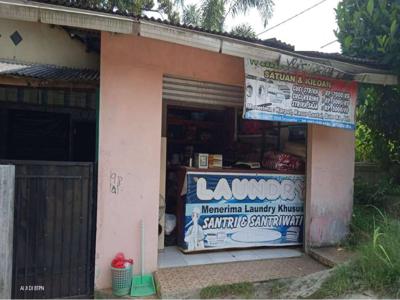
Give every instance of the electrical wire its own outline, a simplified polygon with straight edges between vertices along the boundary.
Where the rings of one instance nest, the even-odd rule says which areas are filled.
[[[336,39],[332,41],[321,46],[320,49],[326,48],[325,47],[330,45],[336,42],[338,42],[338,40]]]
[[[277,24],[257,34],[257,36],[258,36],[271,30],[297,17],[314,8],[327,1],[328,0],[323,0],[319,2],[298,13],[295,15]]]

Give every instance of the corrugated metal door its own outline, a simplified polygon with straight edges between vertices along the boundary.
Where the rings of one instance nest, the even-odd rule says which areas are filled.
[[[93,293],[94,264],[95,210],[93,163],[61,162],[52,162],[2,161],[16,166],[16,175],[14,217],[13,286],[13,298],[49,298],[92,297]]]
[[[213,83],[176,78],[168,76],[164,76],[163,81],[163,99],[178,102],[186,102],[200,104],[216,105],[220,106],[241,107],[243,106],[244,96],[242,87],[218,84]]]

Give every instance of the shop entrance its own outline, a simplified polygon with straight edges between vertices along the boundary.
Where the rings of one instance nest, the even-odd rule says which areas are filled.
[[[15,184],[12,298],[44,298],[89,297],[93,294],[95,221],[96,207],[95,185],[96,115],[96,87],[81,89],[41,87],[0,86],[0,164],[15,164],[16,176]]]
[[[192,81],[186,83],[181,78],[179,84],[164,84],[163,143],[163,157],[164,168],[161,172],[162,187],[165,182],[165,192],[161,189],[160,212],[159,267],[182,266],[193,263],[199,264],[268,258],[278,254],[286,253],[285,257],[298,256],[303,238],[304,211],[307,126],[302,124],[251,120],[243,120],[241,103],[235,101],[234,92],[243,95],[234,87],[222,86],[218,89],[214,83],[212,88],[205,83],[195,85]],[[226,93],[232,93],[232,102],[218,98],[218,92],[222,90]],[[202,253],[202,258],[197,259],[193,253]],[[275,249],[285,245],[285,249]]]

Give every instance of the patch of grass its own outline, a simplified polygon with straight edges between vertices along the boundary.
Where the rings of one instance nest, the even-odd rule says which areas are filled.
[[[383,214],[381,220],[374,220],[374,231],[372,235],[372,239],[367,243],[361,245],[359,249],[360,255],[359,259],[355,262],[355,266],[360,274],[365,288],[369,288],[382,295],[387,296],[400,297],[400,224],[399,220],[389,218]]]
[[[352,236],[350,239],[350,243],[357,253],[357,258],[351,263],[337,267],[330,278],[322,284],[321,289],[314,294],[311,298],[321,298],[342,296],[347,293],[371,289],[380,296],[400,298],[400,221],[389,217],[378,209],[371,206],[365,206],[363,207],[355,207],[353,218],[352,231]]]
[[[322,284],[319,290],[306,298],[311,299],[315,299],[332,298],[342,296],[351,291],[353,292],[359,289],[356,284],[357,280],[357,273],[348,265],[342,265],[337,267],[329,278],[324,282]]]
[[[346,239],[341,245],[342,246],[351,250],[355,250],[363,243],[368,242],[371,238],[374,228],[374,220],[380,217],[379,212],[373,206],[369,205],[355,205],[353,210],[352,221],[350,225],[350,233]]]
[[[278,280],[274,282],[271,287],[271,298],[276,299],[280,298],[281,294],[285,291],[287,290],[287,284],[284,282],[280,280]]]
[[[223,285],[217,285],[211,286],[204,288],[200,291],[200,298],[203,299],[230,298],[236,297],[248,299],[252,298],[254,293],[254,289],[252,284],[247,282],[242,283]]]

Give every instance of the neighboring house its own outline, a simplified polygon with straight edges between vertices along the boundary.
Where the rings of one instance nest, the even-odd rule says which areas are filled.
[[[150,19],[63,5],[63,1],[5,1],[0,1],[0,138],[0,160],[17,166],[14,243],[13,295],[17,297],[58,297],[91,296],[94,288],[105,289],[111,286],[110,262],[116,253],[121,251],[139,263],[140,253],[140,219],[145,222],[145,272],[157,271],[159,213],[164,193],[160,180],[165,174],[166,157],[160,158],[162,138],[167,136],[167,107],[172,104],[176,107],[228,108],[235,112],[243,107],[245,72],[243,58],[254,58],[285,66],[290,70],[338,79],[379,84],[397,84],[398,80],[386,68],[372,61],[316,52],[296,52],[292,46],[273,39],[265,41],[245,39],[225,33],[215,32]],[[308,124],[307,131],[306,199],[304,221],[304,248],[335,244],[347,234],[352,211],[354,165],[354,131]],[[286,85],[267,91],[275,94],[283,104],[291,96]],[[45,290],[20,290],[23,285],[45,286]]]
[[[95,134],[96,120],[96,92],[99,82],[99,45],[91,47],[89,39],[83,40],[78,30],[74,30],[53,25],[14,20],[0,19],[0,111],[2,116],[0,134],[3,142],[0,147],[0,154],[2,159],[38,159],[43,151],[39,147],[35,148],[31,143],[37,138],[47,138],[42,131],[32,135],[30,141],[27,137],[18,139],[8,132],[13,130],[17,132],[24,131],[24,126],[39,126],[46,112],[58,113],[61,118],[48,116],[48,123],[52,119],[60,121],[58,126],[66,128],[65,135],[75,131],[75,136],[83,135],[90,127]],[[53,160],[71,160],[78,161],[87,160],[78,155],[88,156],[88,154],[78,153],[77,148],[72,146],[73,142],[62,141],[54,150]],[[8,126],[12,124],[20,124],[12,128]],[[26,117],[30,113],[30,122]],[[75,139],[71,134],[71,140]]]
[[[14,240],[14,274],[15,282],[12,295],[18,298],[28,294],[29,290],[41,293],[42,286],[55,288],[60,278],[55,279],[54,273],[65,273],[67,269],[59,270],[60,261],[54,256],[61,255],[74,259],[79,255],[78,248],[84,253],[79,262],[71,260],[71,265],[81,265],[79,273],[72,275],[78,280],[69,291],[48,291],[46,295],[53,297],[69,294],[90,294],[93,289],[91,259],[86,239],[94,235],[95,225],[82,226],[93,219],[91,206],[94,199],[90,196],[93,190],[85,191],[88,186],[92,187],[92,175],[88,181],[78,179],[92,169],[92,164],[83,165],[79,162],[95,162],[96,128],[99,80],[99,43],[91,43],[91,33],[83,34],[80,30],[47,24],[1,18],[0,26],[0,164],[17,164]],[[75,207],[82,207],[74,212],[63,215],[62,199]],[[47,262],[38,263],[34,257],[39,253],[44,256],[46,251],[54,254],[46,254]],[[64,242],[64,232],[74,231],[75,243],[67,235]],[[49,164],[42,161],[57,161],[59,164]],[[46,244],[43,240],[39,235],[46,235]],[[36,266],[36,273],[32,273],[33,267]],[[50,265],[54,268],[42,269]],[[9,283],[3,286],[10,288]],[[48,272],[54,275],[48,277]],[[54,203],[58,203],[57,209]]]
[[[0,37],[1,59],[24,63],[51,65],[73,68],[99,70],[100,64],[100,59],[98,49],[99,45],[86,44],[80,35],[79,30],[48,24],[30,22],[6,19],[0,19],[1,39]]]

